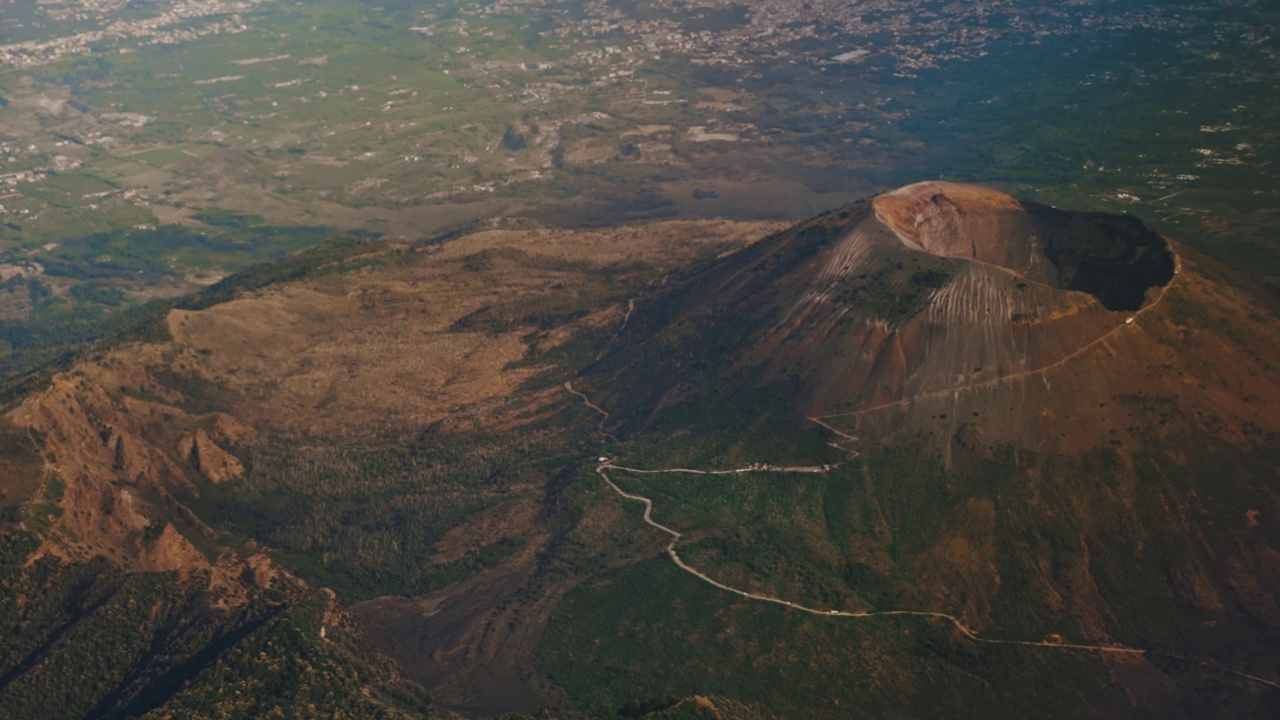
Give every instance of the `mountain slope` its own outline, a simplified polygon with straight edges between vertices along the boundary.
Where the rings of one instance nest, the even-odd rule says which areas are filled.
[[[625,312],[618,302],[672,268],[743,245],[768,224],[670,223],[654,227],[575,234],[540,228],[484,229],[441,243],[336,242],[236,276],[181,304],[128,341],[118,340],[50,377],[0,415],[3,596],[0,665],[0,716],[40,717],[44,709],[66,718],[267,716],[277,708],[313,717],[452,716],[451,708],[473,712],[534,711],[546,703],[544,683],[530,676],[531,650],[557,595],[552,594],[507,633],[489,632],[502,602],[526,587],[570,515],[557,497],[583,455],[578,427],[594,422],[561,388],[563,365],[589,355]],[[362,629],[350,607],[367,619],[409,596],[445,593],[458,610],[448,627],[428,629],[436,646],[402,668],[389,659],[379,624]],[[486,657],[526,642],[530,651],[496,665],[434,651],[452,645],[467,649],[480,637]],[[402,639],[419,617],[384,633]]]
[[[52,682],[106,656],[112,672],[81,675],[62,700],[65,716],[209,716],[224,702],[249,715],[314,702],[322,715],[554,713],[564,717],[638,716],[885,717],[1036,715],[1051,717],[1265,717],[1280,712],[1274,646],[1280,636],[1280,517],[1275,314],[1243,282],[1127,218],[1072,213],[1021,202],[984,188],[927,183],[867,200],[787,230],[725,223],[677,223],[573,233],[538,227],[482,229],[435,243],[340,242],[249,272],[184,303],[138,336],[84,359],[8,409],[0,426],[9,553],[0,565],[18,603],[7,610],[0,706],[22,717]],[[105,652],[96,636],[128,638]]]
[[[1196,695],[1198,679],[1167,659],[1187,656],[1271,678],[1280,677],[1270,646],[1280,639],[1280,486],[1280,374],[1268,358],[1280,339],[1275,313],[1244,282],[1126,218],[1075,214],[1027,204],[985,189],[928,182],[895,191],[765,240],[638,303],[627,328],[601,361],[584,372],[574,385],[611,414],[605,429],[634,438],[646,467],[724,468],[760,460],[778,465],[833,465],[825,479],[748,480],[708,485],[662,476],[619,476],[622,489],[654,499],[654,516],[683,533],[681,559],[729,586],[812,606],[951,613],[987,637],[1113,644],[1150,651],[1129,671],[1109,663],[1111,678],[1139,708],[1163,714]],[[1210,707],[1191,703],[1183,712],[1212,715]],[[1267,698],[1267,685],[1242,690]]]
[[[967,394],[986,396],[989,422],[1014,421],[998,436],[1009,439],[1026,428],[1027,408],[1051,408],[1053,422],[1093,423],[1088,400],[1162,389],[1164,380],[1218,363],[1239,364],[1216,373],[1199,398],[1264,434],[1278,427],[1266,399],[1276,395],[1275,379],[1262,359],[1278,335],[1273,323],[1249,308],[1260,300],[1234,287],[1210,261],[1193,256],[1190,274],[1179,274],[1171,244],[1131,218],[1070,213],[1016,201],[995,191],[927,182],[888,194],[771,237],[643,301],[608,354],[584,374],[582,383],[594,383],[600,400],[630,426],[686,399],[714,397],[717,386],[752,387],[780,398],[769,410],[775,415],[830,420],[834,429],[852,433],[873,412],[925,403],[936,409]],[[1053,392],[1053,376],[1084,389],[1080,392]],[[981,393],[1016,388],[1017,402],[997,413],[1008,392]],[[1069,438],[1123,426],[1123,417]],[[1036,440],[1064,436],[1040,427]],[[1248,385],[1230,380],[1248,376]]]

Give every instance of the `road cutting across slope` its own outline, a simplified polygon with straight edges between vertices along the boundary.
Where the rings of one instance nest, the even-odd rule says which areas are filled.
[[[1089,650],[1120,653],[1143,654],[1145,650],[1120,646],[1005,640],[982,638],[959,618],[949,613],[915,610],[859,611],[811,608],[794,602],[742,590],[717,581],[685,562],[677,553],[676,546],[683,537],[681,533],[654,520],[652,516],[654,506],[651,498],[623,491],[608,474],[608,470],[651,474],[670,473],[719,474],[732,473],[738,471],[706,471],[682,468],[654,470],[639,470],[616,465],[607,461],[598,465],[596,471],[615,492],[624,498],[642,503],[644,508],[643,520],[649,525],[671,536],[665,551],[677,566],[712,586],[747,599],[775,604],[803,612],[830,617],[857,618],[863,619],[890,616],[914,616],[946,620],[967,638],[977,642]],[[813,468],[773,467],[770,472],[816,472]]]
[[[1158,656],[1196,664],[1280,690],[1280,683],[1206,660],[1158,650],[1132,647],[1119,644],[1096,644],[1050,640],[1015,640],[982,637],[958,616],[941,611],[902,609],[871,611],[810,607],[780,598],[751,592],[722,583],[684,561],[676,550],[683,534],[653,519],[654,505],[651,498],[623,490],[608,473],[659,474],[678,474],[716,476],[747,472],[752,469],[707,469],[685,468],[645,469],[626,467],[603,458],[595,470],[603,481],[623,499],[640,503],[644,506],[643,521],[671,538],[664,551],[677,567],[708,585],[750,601],[774,604],[808,614],[844,619],[864,619],[906,616],[945,621],[951,625],[966,639],[979,644],[1015,646],[1135,656]],[[988,381],[920,394],[878,407],[847,413],[809,417],[811,421],[830,431],[842,440],[830,444],[855,456],[857,452],[841,444],[859,441],[858,437],[832,426],[826,420],[860,415],[910,403],[916,400],[973,390],[1048,372],[1080,357],[1130,326],[1162,302],[1168,290],[1181,275],[1181,258],[1174,254],[1174,274],[1151,301],[1108,331],[1048,365]],[[610,414],[566,381],[564,388],[601,416],[599,429],[602,434]],[[772,472],[824,473],[828,468],[799,466],[767,468]],[[625,324],[633,306],[629,306]]]
[[[606,459],[597,466],[596,471],[603,481],[622,498],[642,503],[644,507],[643,521],[671,537],[664,550],[676,566],[711,586],[748,600],[778,605],[801,612],[833,618],[854,619],[868,619],[895,616],[908,616],[947,621],[967,640],[984,644],[1072,650],[1124,655],[1157,655],[1193,663],[1228,673],[1280,690],[1280,683],[1220,665],[1211,661],[1156,650],[1137,648],[1116,644],[1106,645],[1063,642],[996,639],[982,637],[957,616],[944,612],[920,610],[852,611],[814,608],[778,598],[750,592],[719,582],[687,563],[679,555],[675,547],[683,537],[682,533],[659,523],[652,517],[654,505],[651,498],[625,491],[609,476],[608,471],[650,474],[673,473],[716,475],[740,472],[736,470],[703,470],[684,468],[645,470],[620,466]],[[770,472],[822,472],[811,467],[772,467]]]

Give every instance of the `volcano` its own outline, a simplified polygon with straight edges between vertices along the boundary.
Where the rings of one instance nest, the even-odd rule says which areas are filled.
[[[609,351],[585,376],[614,412],[619,429],[650,427],[676,407],[757,392],[769,395],[761,411],[781,419],[816,422],[841,435],[855,436],[872,425],[881,440],[907,426],[942,441],[977,421],[984,436],[1079,450],[1100,443],[1128,442],[1137,417],[1115,398],[1174,393],[1188,406],[1178,416],[1232,418],[1231,426],[1268,437],[1280,425],[1268,399],[1278,398],[1275,374],[1262,359],[1277,337],[1276,322],[1252,310],[1262,301],[1207,260],[1189,254],[1133,217],[1064,211],[977,186],[926,181],[884,194],[786,231],[701,269],[642,302]]]
[[[1278,308],[1265,292],[1128,216],[1060,210],[978,186],[928,182],[865,199],[789,229],[708,221],[594,231],[496,227],[424,242],[339,241],[230,278],[22,391],[0,417],[0,574],[16,599],[7,610],[0,716],[162,717],[239,698],[245,716],[322,701],[326,716],[380,717],[380,706],[433,717],[424,690],[443,708],[479,717],[562,707],[570,717],[671,717],[714,706],[721,717],[1280,717],[1280,398]]]
[[[831,539],[884,589],[880,607],[960,607],[976,628],[997,628],[1034,615],[1027,627],[1064,627],[1076,637],[1232,661],[1270,673],[1280,670],[1265,647],[1280,640],[1280,381],[1270,350],[1280,346],[1280,323],[1269,299],[1232,274],[1127,216],[1064,211],[977,186],[926,181],[858,202],[690,271],[638,303],[627,324],[597,363],[583,372],[576,385],[612,413],[604,428],[617,436],[645,438],[682,459],[708,457],[703,439],[716,436],[715,457],[751,460],[785,446],[797,451],[780,462],[813,461],[814,448],[839,449],[856,466],[854,498],[825,507],[827,522],[863,528],[857,540]],[[1112,676],[1135,699],[1158,684],[1148,666],[1145,680]]]

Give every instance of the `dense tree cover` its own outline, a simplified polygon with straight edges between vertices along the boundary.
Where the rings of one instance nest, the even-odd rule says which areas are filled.
[[[0,716],[11,718],[49,717],[111,719],[135,718],[392,717],[392,713],[369,696],[382,697],[417,715],[425,711],[429,700],[420,690],[392,679],[390,671],[350,630],[331,623],[321,635],[322,620],[329,608],[326,594],[283,583],[252,595],[250,602],[224,609],[201,573],[184,580],[173,573],[126,573],[104,558],[68,563],[49,556],[29,562],[40,542],[26,531],[0,536],[0,594],[8,600],[0,606]]]
[[[518,485],[540,481],[564,458],[553,456],[554,449],[511,438],[435,439],[406,447],[348,448],[292,442],[258,442],[249,454],[246,480],[212,489],[199,505],[221,524],[276,547],[310,582],[334,589],[345,604],[384,595],[424,595],[477,574],[520,549],[525,541],[519,536],[494,539],[451,562],[434,563],[435,545],[446,533],[478,513],[521,499]]]
[[[1053,510],[1113,491],[1127,471],[1107,449],[1071,458],[1050,457],[1004,447],[971,472],[947,472],[939,458],[920,448],[877,448],[825,475],[752,473],[742,477],[611,474],[624,490],[653,499],[653,519],[683,533],[680,558],[721,582],[809,607],[877,611],[914,608],[966,614],[962,598],[941,592],[930,559],[941,547],[957,573],[969,560],[946,534],[973,521],[965,512],[977,498],[990,498],[995,510],[999,582],[983,637],[1034,641],[1060,634],[1075,642],[1088,641],[1074,618],[1087,614],[1088,599],[1070,594],[1084,557],[1092,589],[1109,603],[1108,637],[1132,647],[1151,648],[1145,659],[1178,686],[1179,703],[1152,717],[1272,717],[1280,696],[1222,669],[1233,668],[1267,677],[1273,654],[1265,630],[1246,640],[1224,641],[1221,629],[1249,624],[1244,607],[1227,607],[1223,618],[1206,624],[1203,609],[1172,598],[1193,564],[1234,542],[1214,531],[1198,537],[1144,532],[1166,521],[1169,487],[1195,487],[1198,478],[1232,476],[1244,487],[1269,480],[1266,459],[1236,456],[1212,471],[1199,462],[1183,468],[1163,457],[1142,454],[1134,463],[1142,490],[1166,501],[1141,503],[1136,524],[1115,511],[1097,511],[1086,531],[1076,513]],[[627,533],[650,538],[655,549],[639,563],[602,568],[579,529],[571,530],[550,562],[569,575],[588,578],[567,595],[539,646],[539,669],[567,691],[574,707],[592,716],[629,716],[693,696],[722,696],[768,708],[781,716],[846,717],[850,706],[870,716],[927,716],[943,707],[953,716],[1129,717],[1135,708],[1098,654],[972,643],[946,621],[919,617],[830,618],[743,599],[709,585],[675,566],[658,548],[669,539],[640,522],[640,504],[623,501]],[[621,448],[627,466],[729,467],[742,455],[736,443],[669,443],[668,462],[661,462],[662,439]],[[1252,491],[1220,487],[1214,510],[1240,516]],[[570,496],[580,507],[616,500],[610,491],[583,481]],[[1053,611],[1035,598],[1051,582],[1063,605]],[[1133,568],[1133,556],[1158,559]]]
[[[177,225],[162,225],[152,228],[123,228],[67,240],[41,257],[41,263],[49,275],[81,279],[122,278],[140,275],[163,277],[184,269],[217,267],[234,270],[277,259],[289,253],[314,246],[337,234],[331,229],[317,226],[270,226],[260,224],[261,218],[233,214],[222,211],[210,211],[198,217],[219,229],[215,232],[203,232]]]
[[[112,311],[104,301],[112,302],[119,299],[118,289],[86,285],[83,293],[88,301],[73,304],[54,299],[36,303],[31,319],[24,321],[0,320],[0,341],[8,351],[0,354],[0,383],[14,379],[50,363],[63,364],[97,341],[111,339],[117,342],[124,338],[137,339],[156,330],[156,323],[171,306],[169,301],[157,301]]]

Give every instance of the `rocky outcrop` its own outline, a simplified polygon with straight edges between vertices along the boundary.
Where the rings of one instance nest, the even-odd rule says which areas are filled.
[[[145,571],[175,571],[185,578],[191,571],[208,568],[208,562],[195,546],[180,533],[172,523],[165,524],[159,536],[143,545],[134,564],[134,569]]]
[[[267,565],[248,566],[216,546],[220,537],[187,506],[200,495],[201,484],[227,482],[243,475],[243,463],[225,448],[245,445],[253,439],[253,431],[226,414],[195,415],[181,408],[182,394],[153,379],[150,369],[165,359],[155,346],[134,346],[118,350],[94,362],[85,362],[55,377],[46,389],[30,397],[0,420],[35,439],[45,463],[31,466],[50,505],[38,555],[50,554],[69,559],[83,559],[96,555],[106,557],[127,569],[139,571],[175,571],[185,578],[195,572],[222,576],[223,596],[245,596],[232,588],[247,576],[266,578],[270,571]],[[219,552],[222,571],[216,574],[208,554]],[[214,543],[199,549],[197,543]]]
[[[243,475],[244,467],[240,461],[214,443],[204,429],[198,429],[194,435],[184,434],[178,444],[179,455],[189,463],[206,479],[215,484],[239,478]]]

